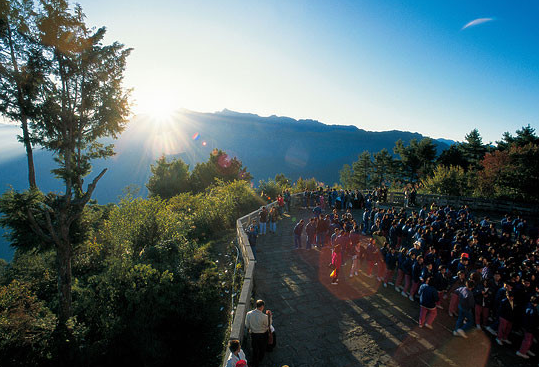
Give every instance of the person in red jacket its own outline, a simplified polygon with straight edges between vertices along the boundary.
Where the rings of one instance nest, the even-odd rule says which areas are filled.
[[[344,246],[343,241],[344,237],[342,234],[336,239],[336,244],[333,250],[332,259],[332,264],[334,268],[334,272],[332,272],[333,275],[331,284],[333,285],[337,285],[338,283],[338,278],[340,273],[340,269],[342,262],[342,253]]]

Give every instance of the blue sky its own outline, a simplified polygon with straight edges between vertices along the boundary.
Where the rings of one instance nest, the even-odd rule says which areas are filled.
[[[485,142],[499,140],[504,131],[512,132],[524,125],[539,127],[539,1],[516,2],[487,0],[419,1],[368,0],[348,1],[140,1],[80,0],[91,25],[108,27],[107,41],[117,40],[135,49],[127,64],[126,86],[133,87],[137,113],[184,108],[207,112],[228,109],[252,113],[316,119],[328,124],[356,125],[367,130],[403,130],[416,131],[429,136],[462,140],[465,134],[474,128],[478,128]],[[466,24],[481,17],[492,20],[463,29]]]

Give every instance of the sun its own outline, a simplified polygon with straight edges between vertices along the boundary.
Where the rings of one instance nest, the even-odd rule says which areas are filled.
[[[157,123],[160,124],[171,120],[174,115],[179,108],[176,100],[168,95],[145,95],[137,100],[137,113],[146,115]]]

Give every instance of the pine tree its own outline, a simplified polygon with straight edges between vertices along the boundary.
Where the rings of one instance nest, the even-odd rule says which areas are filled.
[[[33,137],[40,146],[52,152],[58,167],[52,171],[64,184],[63,193],[50,193],[41,199],[36,195],[30,196],[36,205],[26,206],[26,214],[31,229],[41,240],[44,246],[50,246],[56,250],[58,277],[59,307],[58,315],[60,327],[65,326],[72,313],[72,280],[71,265],[74,247],[81,239],[78,232],[81,217],[99,181],[105,173],[105,169],[95,176],[89,185],[84,188],[84,178],[92,171],[92,159],[107,158],[114,154],[112,145],[105,145],[98,140],[105,137],[116,138],[126,125],[129,112],[128,93],[121,87],[127,58],[131,50],[118,43],[105,46],[101,43],[105,34],[105,28],[93,30],[87,28],[84,22],[85,16],[78,5],[72,10],[66,0],[42,0],[33,25],[38,31],[39,39],[48,67],[39,88],[40,106],[32,123]],[[7,217],[4,221],[14,230],[20,230],[18,219],[23,206],[15,212],[5,213]],[[9,207],[4,200],[4,206]]]
[[[21,140],[26,150],[29,188],[37,188],[30,128],[29,124],[34,117],[40,100],[39,91],[42,85],[45,63],[42,53],[43,47],[37,40],[34,5],[32,0],[0,0],[0,57],[0,113],[9,119],[20,123],[22,134]]]
[[[479,164],[482,159],[487,151],[487,147],[483,144],[481,135],[477,129],[473,129],[470,133],[465,135],[465,142],[460,144],[460,148],[462,151],[464,157],[468,163],[468,165],[472,170],[476,170],[479,168]]]
[[[374,154],[373,170],[372,177],[372,184],[375,186],[381,186],[383,182],[391,177],[394,170],[394,160],[391,154],[384,148],[379,152]]]
[[[371,178],[373,165],[371,155],[368,151],[365,151],[358,156],[358,160],[352,164],[353,175],[352,176],[352,182],[355,187],[361,189],[367,189],[369,186],[369,182]]]

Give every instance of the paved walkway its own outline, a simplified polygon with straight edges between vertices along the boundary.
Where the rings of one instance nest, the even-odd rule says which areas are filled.
[[[255,298],[264,299],[267,307],[273,311],[278,344],[274,352],[266,354],[262,367],[279,367],[285,365],[292,367],[401,366],[419,367],[428,366],[454,367],[459,366],[526,366],[538,364],[535,358],[527,361],[515,356],[516,346],[499,347],[491,336],[479,331],[470,332],[468,340],[453,336],[451,332],[457,319],[448,317],[445,309],[440,311],[434,325],[434,330],[420,329],[417,324],[419,304],[408,300],[391,288],[384,288],[378,282],[363,275],[348,279],[350,264],[344,265],[340,283],[336,286],[330,284],[328,263],[330,255],[328,250],[293,250],[292,228],[300,218],[307,218],[312,212],[298,209],[278,223],[278,233],[260,236],[257,251],[258,259],[255,278]],[[521,338],[512,341],[520,346]]]

